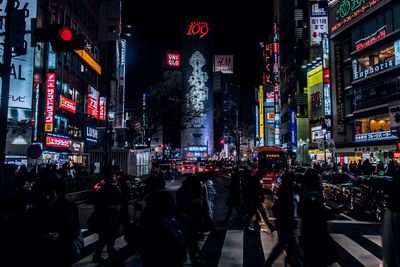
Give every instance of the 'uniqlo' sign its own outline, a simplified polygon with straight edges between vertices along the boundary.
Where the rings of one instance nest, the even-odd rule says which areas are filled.
[[[181,58],[180,54],[176,53],[167,53],[167,59],[166,57],[167,62],[167,66],[172,67],[179,68],[181,65]]]

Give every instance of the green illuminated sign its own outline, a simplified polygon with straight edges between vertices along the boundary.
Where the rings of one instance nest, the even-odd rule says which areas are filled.
[[[336,20],[339,21],[346,17],[351,13],[352,13],[362,6],[364,3],[365,5],[366,0],[343,0],[340,4],[336,12]]]

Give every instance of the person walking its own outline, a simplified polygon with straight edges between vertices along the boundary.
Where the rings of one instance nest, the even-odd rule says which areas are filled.
[[[251,174],[246,175],[245,190],[244,188],[247,210],[247,214],[245,222],[245,227],[251,230],[255,230],[251,226],[251,222],[254,216],[259,219],[261,214],[261,217],[264,221],[268,228],[271,233],[276,230],[275,226],[271,223],[264,208],[263,203],[265,199],[264,189],[262,187],[261,183],[260,183],[262,172],[258,172],[258,173],[254,175],[249,175]]]
[[[55,266],[62,267],[69,267],[72,265],[73,247],[74,240],[78,239],[80,228],[78,210],[76,204],[67,200],[65,196],[66,190],[66,185],[65,181],[57,177],[55,173],[48,173],[48,176],[42,176],[36,181],[32,191],[34,193],[35,204],[31,215],[32,220],[31,229],[33,256],[33,266],[53,267]]]
[[[400,267],[400,253],[399,255],[400,247],[400,173],[398,172],[393,174],[393,183],[391,189],[389,193],[388,208],[386,209],[383,221],[382,242],[383,261],[384,267]]]
[[[204,221],[204,215],[206,212],[204,205],[204,201],[202,193],[202,189],[200,181],[198,177],[194,175],[189,175],[182,182],[181,186],[176,193],[176,203],[178,212],[182,218],[184,225],[185,235],[187,239],[187,243],[190,260],[193,266],[201,266],[205,264],[205,261],[200,256],[200,250],[198,242],[203,236],[202,224]]]
[[[176,267],[182,267],[186,259],[187,245],[182,222],[176,211],[175,202],[171,193],[164,189],[157,189],[148,194],[145,198],[145,205],[140,219],[141,239],[141,248],[140,253],[142,257],[144,267],[157,267],[161,266]]]
[[[275,199],[273,207],[273,212],[276,219],[275,225],[277,229],[278,237],[278,241],[272,250],[267,259],[264,266],[267,267],[271,267],[278,256],[286,249],[287,255],[284,263],[290,262],[292,267],[302,267],[301,254],[301,250],[298,241],[298,233],[297,229],[298,225],[297,210],[297,200],[295,197],[295,181],[296,177],[294,173],[286,172],[281,176],[281,184],[278,190],[276,199]]]
[[[327,219],[334,219],[334,210],[330,210],[326,209],[322,192],[322,188],[320,176],[316,170],[312,169],[308,169],[305,173],[302,182],[302,189],[303,191],[300,197],[299,208],[299,214],[301,221],[301,234],[300,241],[303,252],[303,262],[306,267],[325,267],[334,263],[338,260],[339,256],[335,243],[329,233],[327,223]]]
[[[103,187],[96,192],[95,197],[95,203],[94,205],[95,209],[89,219],[88,226],[89,224],[89,229],[99,234],[99,240],[94,254],[92,260],[93,263],[99,263],[105,260],[101,257],[104,246],[107,246],[107,251],[112,262],[116,265],[120,263],[116,255],[116,251],[114,247],[115,241],[119,234],[120,220],[120,216],[121,192],[114,178],[106,178],[106,181]]]
[[[231,175],[231,181],[229,187],[229,191],[227,200],[226,205],[228,206],[228,210],[226,214],[225,219],[221,222],[225,225],[227,225],[232,214],[233,209],[235,209],[236,213],[235,220],[241,222],[242,218],[241,219],[242,213],[241,211],[242,207],[242,185],[240,177],[237,169],[234,169]]]

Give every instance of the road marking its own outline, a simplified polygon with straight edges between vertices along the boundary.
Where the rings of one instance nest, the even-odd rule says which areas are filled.
[[[358,222],[358,221],[351,217],[343,213],[340,213],[340,215],[351,221],[355,221]]]
[[[267,258],[270,254],[273,247],[274,247],[278,240],[278,236],[276,231],[270,234],[264,234],[260,233],[261,235],[260,237],[264,253],[265,261]],[[282,253],[275,261],[273,264],[274,267],[283,267],[285,266],[284,261],[285,253]]]
[[[208,237],[211,232],[206,232],[208,233],[204,233],[204,237],[203,240],[198,241],[200,251],[201,251]]]
[[[221,267],[243,267],[243,234],[244,236],[243,230],[227,230],[225,239],[218,266]]]
[[[84,238],[84,246],[86,247],[90,245],[98,240],[98,234],[92,234]]]
[[[142,267],[142,263],[141,258],[139,255],[134,255],[130,257],[124,262],[125,266],[129,266]]]
[[[73,267],[93,267],[99,264],[97,263],[92,263],[92,258],[94,254],[94,252],[92,253],[84,258],[83,258],[74,264],[73,263]],[[115,240],[115,245],[114,247],[117,251],[127,245],[126,241],[125,240],[123,235]],[[106,246],[105,246],[102,253],[102,256],[105,260],[109,256],[107,252],[106,251]]]
[[[328,223],[334,223],[351,224],[359,224],[376,225],[381,225],[381,223],[379,222],[360,221],[356,221],[340,220],[329,220]]]
[[[382,247],[382,239],[380,235],[363,235],[363,236],[371,241],[380,247]]]
[[[381,264],[381,260],[362,247],[344,234],[331,234],[332,238],[350,254],[358,261],[366,267],[376,267],[380,265]]]

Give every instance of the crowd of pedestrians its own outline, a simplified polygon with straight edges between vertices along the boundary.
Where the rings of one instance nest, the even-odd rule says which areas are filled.
[[[107,179],[103,186],[96,192],[94,200],[94,210],[88,221],[90,231],[97,233],[99,238],[92,260],[95,264],[103,262],[102,254],[105,247],[113,266],[122,266],[115,249],[115,239],[125,233],[126,239],[141,256],[144,267],[166,266],[171,267],[181,267],[188,262],[193,266],[207,266],[199,247],[199,243],[207,232],[219,234],[214,224],[215,202],[221,197],[214,186],[213,177],[207,173],[186,176],[175,194],[166,188],[165,180],[160,176],[150,176],[147,180],[143,208],[137,221],[130,216],[129,207],[132,199],[127,182],[127,177],[121,173],[106,173]],[[277,242],[266,259],[264,266],[273,266],[274,262],[281,254],[285,253],[285,265],[296,267],[324,267],[339,261],[339,254],[335,243],[329,234],[327,221],[343,210],[326,208],[322,190],[321,178],[317,169],[309,168],[302,174],[285,171],[281,177],[281,182],[273,201],[272,214],[276,219],[273,224],[269,219],[264,204],[265,193],[260,182],[262,173],[252,174],[248,168],[241,169],[235,168],[231,175],[228,195],[226,200],[227,212],[223,221],[223,225],[230,223],[230,218],[235,210],[235,223],[241,225],[245,231],[255,231],[251,221],[259,222],[264,221],[269,233],[276,232],[278,236]],[[53,169],[43,170],[34,181],[27,173],[18,175],[18,188],[16,192],[15,215],[10,225],[14,230],[15,235],[8,237],[10,241],[10,251],[23,249],[26,253],[26,257],[18,257],[16,252],[10,254],[9,266],[51,266],[70,267],[76,250],[76,243],[81,237],[77,205],[67,200],[65,180]],[[387,209],[382,227],[383,257],[385,267],[400,267],[400,258],[398,252],[400,248],[400,173],[394,173]]]

